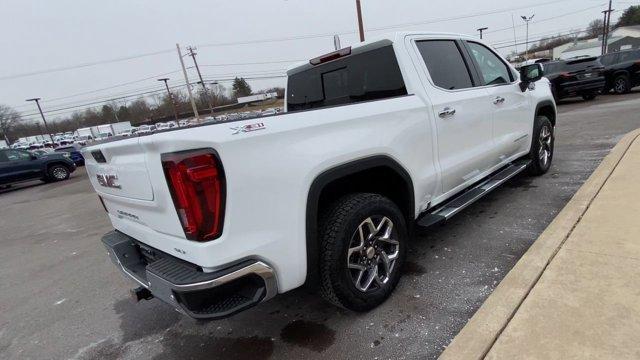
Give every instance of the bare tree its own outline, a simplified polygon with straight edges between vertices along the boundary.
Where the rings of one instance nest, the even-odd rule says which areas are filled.
[[[590,38],[595,38],[599,36],[603,35],[604,27],[605,27],[603,19],[596,19],[592,21],[591,21],[588,26],[586,30],[587,36]]]
[[[2,132],[2,136],[0,139],[8,140],[9,133],[18,123],[21,119],[20,114],[12,108],[8,106],[0,104],[0,132]]]

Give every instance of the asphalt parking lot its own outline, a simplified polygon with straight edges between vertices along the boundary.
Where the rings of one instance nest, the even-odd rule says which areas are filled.
[[[295,290],[229,319],[211,322],[198,322],[182,316],[157,300],[135,304],[127,297],[131,285],[109,261],[98,237],[112,228],[81,167],[68,182],[51,184],[27,183],[0,192],[0,358],[21,359],[272,359],[282,358],[419,359],[437,357],[511,268],[594,170],[602,159],[624,134],[640,126],[640,90],[624,96],[603,96],[592,102],[567,101],[559,106],[554,164],[548,175],[538,178],[519,176],[463,212],[446,225],[414,239],[404,277],[392,298],[379,308],[367,314],[355,314],[326,305],[319,297],[304,290]]]

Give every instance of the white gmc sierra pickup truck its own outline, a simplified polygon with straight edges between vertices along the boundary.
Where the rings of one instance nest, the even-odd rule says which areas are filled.
[[[289,70],[284,114],[258,118],[218,122],[99,143],[84,149],[87,172],[115,229],[101,239],[115,265],[140,286],[131,292],[138,299],[159,298],[184,314],[205,320],[229,316],[306,283],[313,286],[331,303],[356,311],[368,311],[388,298],[398,282],[413,229],[440,224],[522,170],[538,176],[548,171],[553,156],[556,110],[549,84],[539,64],[523,67],[519,73],[489,47],[472,37],[450,34],[415,32],[396,34],[324,55]]]

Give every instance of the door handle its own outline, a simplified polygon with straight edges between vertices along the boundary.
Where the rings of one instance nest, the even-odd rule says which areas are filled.
[[[494,99],[493,103],[496,105],[497,105],[501,104],[505,102],[505,98],[498,96]]]
[[[449,107],[445,107],[443,110],[438,113],[439,117],[442,118],[453,116],[456,112],[457,111],[453,108]]]

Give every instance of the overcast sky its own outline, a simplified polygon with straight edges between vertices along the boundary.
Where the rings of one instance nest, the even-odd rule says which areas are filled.
[[[26,98],[41,97],[45,111],[101,100],[111,97],[152,90],[160,86],[155,77],[170,76],[172,84],[184,83],[175,49],[175,43],[198,46],[198,58],[205,80],[228,78],[236,74],[250,78],[280,75],[291,63],[240,65],[223,65],[228,64],[305,60],[333,50],[333,37],[329,34],[340,33],[343,47],[357,42],[355,0],[241,0],[231,1],[209,0],[156,1],[144,0],[39,0],[0,0],[1,17],[0,24],[0,103],[12,106],[25,115],[33,113],[35,105],[24,102]],[[520,15],[536,15],[529,27],[531,39],[585,28],[590,21],[600,17],[606,0],[486,0],[482,1],[456,0],[362,0],[366,36],[373,36],[396,30],[428,30],[476,34],[479,27],[490,27],[484,39],[497,47],[513,44],[512,14],[515,19],[517,42],[524,42],[525,30]],[[254,90],[274,85],[284,85],[283,78],[249,81]],[[640,1],[614,1],[614,8],[623,9]],[[82,67],[78,66],[135,56],[127,61],[115,61]],[[289,40],[256,42],[261,40],[289,38]],[[71,109],[56,113],[63,116],[69,114]],[[195,81],[195,72],[189,70],[190,79]],[[505,54],[514,48],[505,48],[499,50]],[[193,65],[191,59],[185,58],[187,66]],[[44,72],[74,67],[69,70]],[[329,35],[320,37],[304,37],[313,35]],[[157,55],[135,57],[152,53]]]

